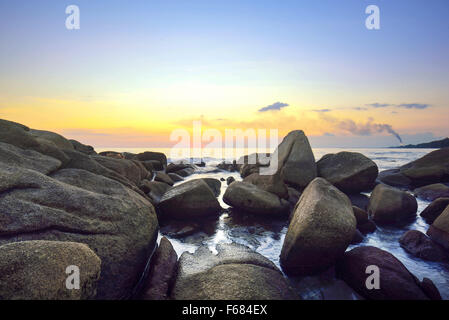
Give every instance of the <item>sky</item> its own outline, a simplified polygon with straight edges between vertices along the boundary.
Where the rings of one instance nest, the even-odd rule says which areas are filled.
[[[96,147],[167,147],[174,145],[169,136],[177,129],[192,131],[192,121],[201,121],[203,129],[277,129],[281,137],[296,129],[304,130],[314,147],[380,147],[412,143],[419,143],[449,136],[449,0],[370,0],[270,1],[262,0],[192,1],[56,0],[50,1],[0,0],[0,118],[18,122],[33,128],[53,131]],[[365,25],[367,5],[377,5],[380,10],[380,30],[368,30]],[[65,25],[68,5],[78,5],[80,12],[80,30],[68,30]]]

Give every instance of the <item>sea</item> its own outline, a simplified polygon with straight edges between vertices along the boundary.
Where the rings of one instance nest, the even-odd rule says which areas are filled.
[[[201,245],[207,245],[212,252],[216,253],[216,244],[233,242],[245,245],[268,258],[280,268],[279,257],[288,226],[288,222],[284,220],[276,220],[250,216],[234,216],[224,212],[217,220],[195,233],[183,238],[171,237],[160,232],[158,241],[162,236],[167,236],[172,243],[179,257],[185,251],[192,253]],[[407,225],[400,227],[386,227],[378,226],[375,232],[367,235],[362,243],[348,247],[348,250],[358,246],[374,246],[390,252],[397,258],[416,276],[421,280],[426,277],[432,280],[439,289],[443,299],[449,299],[449,265],[444,263],[430,262],[419,259],[409,254],[400,247],[398,240],[407,230],[418,230],[425,233],[430,226],[418,215],[430,202],[418,199],[418,214],[416,219]],[[342,281],[335,278],[331,271],[321,275],[291,279],[303,299],[357,299],[361,298],[346,286]],[[352,149],[328,148],[313,148],[315,159],[319,160],[323,155],[343,151],[359,152],[371,159],[378,165],[380,171],[395,168],[417,159],[434,150],[430,149],[356,148]],[[193,162],[198,163],[202,160],[206,163],[206,167],[199,167],[196,173],[186,178],[186,180],[201,178],[226,178],[232,176],[236,180],[241,180],[240,174],[217,170],[216,165],[225,159],[229,161],[243,154],[251,154],[253,150],[241,150],[235,153],[235,157],[224,157],[215,150],[199,157],[194,157]],[[165,153],[171,162],[182,159],[178,157],[170,157],[172,151],[168,149],[148,148],[98,148],[98,152],[109,150],[137,153],[145,151],[156,151]],[[223,202],[222,197],[226,189],[226,182],[223,180],[219,200],[223,208],[230,207]],[[219,158],[210,155],[220,154]]]

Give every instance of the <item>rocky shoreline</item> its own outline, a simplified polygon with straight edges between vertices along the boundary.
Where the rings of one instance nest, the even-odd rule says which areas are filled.
[[[436,150],[417,160],[398,168],[381,172],[373,161],[360,153],[346,152],[325,155],[317,162],[305,134],[299,130],[289,133],[276,149],[277,169],[272,175],[262,175],[260,169],[269,166],[261,160],[267,155],[250,155],[232,163],[222,163],[215,169],[223,174],[223,181],[211,178],[193,178],[200,166],[188,163],[168,163],[165,154],[150,151],[137,154],[108,151],[97,154],[93,148],[51,132],[32,129],[17,123],[0,119],[0,299],[145,299],[150,300],[221,299],[300,299],[297,279],[326,274],[344,283],[345,289],[362,299],[441,299],[440,292],[429,278],[418,279],[390,252],[371,246],[361,246],[348,250],[349,245],[361,242],[366,235],[383,226],[397,228],[417,218],[417,198],[433,202],[420,214],[429,225],[427,235],[417,230],[408,230],[396,245],[419,259],[447,264],[449,254],[449,148]],[[223,212],[229,212],[237,222],[244,214],[282,222],[288,227],[280,255],[280,269],[269,259],[241,244],[218,244],[214,255],[207,246],[202,246],[193,253],[185,252],[178,256],[169,240],[164,237],[157,243],[158,233],[172,237],[183,238],[196,232],[199,227],[212,228]],[[69,290],[66,286],[66,268],[71,265],[80,267],[80,290]],[[379,267],[380,289],[370,290],[366,288],[367,266]],[[241,181],[232,177],[227,178],[226,171],[239,172]],[[231,208],[223,208],[219,200],[223,189],[222,200]]]

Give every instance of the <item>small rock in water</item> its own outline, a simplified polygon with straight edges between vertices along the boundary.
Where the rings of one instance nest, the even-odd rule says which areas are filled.
[[[235,178],[231,176],[226,179],[227,185],[229,185],[236,180],[235,179]]]
[[[254,214],[279,216],[287,212],[289,206],[287,201],[281,199],[276,195],[263,190],[250,183],[236,181],[228,186],[223,196],[223,200],[226,204],[246,212]]]
[[[195,179],[183,183],[173,187],[166,191],[162,197],[158,206],[158,207],[162,213],[161,218],[187,219],[192,219],[206,216],[217,215],[221,209],[220,205],[213,192],[206,182],[202,179]]]
[[[224,161],[216,166],[218,167],[216,168],[230,172],[235,172],[239,171],[238,166],[236,162],[236,160],[235,160],[231,163],[229,163]]]
[[[205,167],[206,165],[206,163],[202,161],[199,163],[195,164],[196,166],[201,167]]]
[[[419,231],[415,230],[410,230],[405,233],[399,240],[401,247],[411,254],[421,259],[431,261],[442,261],[447,260],[448,256],[444,249],[434,242],[423,233]]]
[[[357,228],[361,233],[366,234],[375,232],[377,230],[377,226],[376,225],[372,220],[368,220],[367,222],[357,225]]]

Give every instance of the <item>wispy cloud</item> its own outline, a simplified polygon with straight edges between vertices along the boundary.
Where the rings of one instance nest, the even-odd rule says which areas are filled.
[[[330,109],[316,109],[312,111],[322,113],[325,113],[333,111]]]
[[[396,106],[400,108],[413,109],[426,109],[430,107],[430,105],[429,104],[411,103],[409,104],[401,104]]]
[[[391,106],[393,106],[392,104],[384,103],[370,103],[372,104],[367,104],[367,106],[375,108],[383,108]]]
[[[373,103],[369,104],[366,104],[366,106],[374,108],[382,108],[391,107],[409,109],[426,109],[430,107],[431,106],[430,104],[414,103],[391,104],[388,103]],[[354,108],[357,110],[360,110],[356,108]]]
[[[262,108],[257,111],[262,112],[264,112],[273,110],[277,110],[278,111],[285,107],[289,106],[289,104],[280,102],[276,102],[272,104]]]

